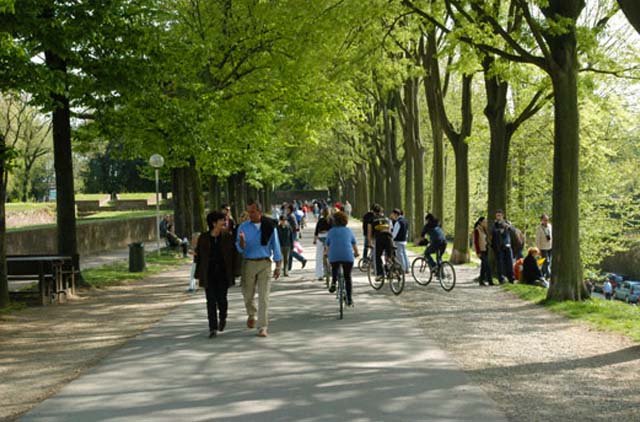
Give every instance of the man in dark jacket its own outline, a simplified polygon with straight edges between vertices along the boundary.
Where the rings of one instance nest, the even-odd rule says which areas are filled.
[[[207,223],[210,230],[201,234],[198,239],[194,257],[196,265],[195,277],[199,280],[199,286],[205,289],[209,327],[209,338],[215,337],[217,333],[224,331],[226,324],[228,304],[227,295],[228,288],[233,282],[233,272],[234,242],[231,234],[225,228],[225,215],[221,212],[216,211],[207,215]]]
[[[501,284],[505,283],[504,278],[505,276],[510,283],[514,283],[513,265],[513,257],[511,245],[511,226],[504,218],[504,214],[502,210],[496,210],[496,219],[494,222],[492,229],[492,247],[495,253],[497,264],[498,279]]]

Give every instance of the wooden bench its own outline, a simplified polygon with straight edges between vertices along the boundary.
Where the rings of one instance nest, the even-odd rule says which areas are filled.
[[[78,255],[72,256],[50,255],[9,255],[6,257],[7,265],[7,275],[8,281],[38,281],[38,301],[43,305],[55,302],[60,302],[62,295],[65,299],[69,294],[75,294],[75,279],[77,271],[79,259]],[[12,293],[13,296],[20,296],[22,292]]]

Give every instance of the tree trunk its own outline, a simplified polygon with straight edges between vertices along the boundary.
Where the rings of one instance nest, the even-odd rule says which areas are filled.
[[[461,139],[454,147],[455,159],[456,180],[455,184],[456,188],[455,230],[453,248],[451,255],[450,261],[455,264],[465,263],[469,261],[469,181],[468,158],[468,144]]]
[[[0,309],[8,306],[10,301],[7,272],[6,253],[6,210],[5,206],[6,198],[6,183],[7,179],[6,175],[7,169],[7,150],[4,135],[0,134]]]
[[[424,85],[425,95],[427,102],[432,135],[433,148],[432,163],[432,172],[431,213],[437,217],[444,223],[444,188],[445,184],[444,169],[444,154],[443,131],[442,121],[443,121],[442,111],[438,103],[443,94],[441,89],[439,65],[437,55],[436,37],[435,28],[427,33],[427,43],[425,47],[423,38],[420,42],[420,49],[423,60],[422,61],[425,72]]]
[[[418,237],[420,233],[425,213],[425,194],[424,190],[425,178],[425,169],[424,160],[425,150],[421,140],[420,123],[419,103],[418,99],[419,89],[419,78],[414,78],[412,89],[413,127],[413,153],[414,187],[413,191],[415,204],[413,224],[410,228],[416,236],[412,237]]]
[[[239,203],[237,199],[236,189],[237,185],[238,174],[233,174],[228,177],[227,182],[227,201],[231,208],[232,214],[236,219],[239,219],[241,212],[244,210]]]
[[[483,64],[487,102],[484,112],[489,124],[490,134],[489,166],[488,173],[488,189],[487,217],[491,221],[497,209],[507,213],[507,168],[511,136],[507,134],[507,124],[505,116],[507,99],[508,84],[499,80],[497,76],[491,74],[491,67],[494,59],[488,56],[483,60]]]
[[[209,212],[216,210],[222,205],[221,193],[220,182],[218,176],[210,176],[209,181]]]
[[[206,223],[205,216],[204,197],[202,189],[202,183],[200,174],[195,164],[195,159],[193,159],[190,164],[190,170],[192,177],[192,183],[193,223],[193,231],[199,233],[203,232],[207,226]]]
[[[557,300],[580,300],[590,297],[582,279],[582,269],[580,253],[579,210],[579,119],[577,82],[578,69],[576,33],[574,25],[566,34],[549,36],[548,40],[553,60],[550,71],[554,92],[554,158],[553,203],[554,234],[553,245],[553,272],[551,284],[547,298]],[[567,6],[558,0],[550,2],[549,9],[545,12],[546,16],[564,11]],[[581,2],[570,2],[579,10],[573,9],[577,13],[573,18],[579,16]]]
[[[184,236],[186,232],[186,215],[185,188],[184,178],[185,168],[171,168],[172,180],[173,203],[174,209],[174,232],[180,237]]]
[[[57,92],[51,92],[50,96],[54,103],[54,108],[52,114],[54,163],[56,184],[57,226],[58,253],[62,255],[73,255],[77,253],[76,227],[74,190],[73,167],[71,140],[70,109],[69,98]],[[45,51],[45,60],[47,67],[50,71],[63,75],[67,75],[66,62],[53,51]]]

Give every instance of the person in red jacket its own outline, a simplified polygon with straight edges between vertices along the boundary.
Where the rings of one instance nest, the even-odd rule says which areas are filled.
[[[488,259],[488,224],[485,217],[479,217],[474,226],[474,245],[475,251],[481,262],[481,270],[478,279],[480,286],[486,286],[485,281],[490,285],[494,285],[491,275],[491,271]]]

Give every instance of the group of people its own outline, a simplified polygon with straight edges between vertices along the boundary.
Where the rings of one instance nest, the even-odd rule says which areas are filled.
[[[485,217],[479,217],[474,226],[474,249],[481,262],[481,268],[478,281],[481,286],[494,285],[489,262],[489,251],[493,250],[496,261],[497,278],[501,284],[507,281],[514,283],[517,277],[523,283],[544,287],[548,287],[551,274],[552,244],[552,228],[547,214],[543,214],[539,224],[536,229],[535,247],[530,247],[527,251],[527,257],[522,256],[525,242],[522,232],[506,220],[502,210],[496,210],[495,219],[491,227]],[[542,268],[538,265],[542,261]],[[514,258],[517,260],[514,265]]]

